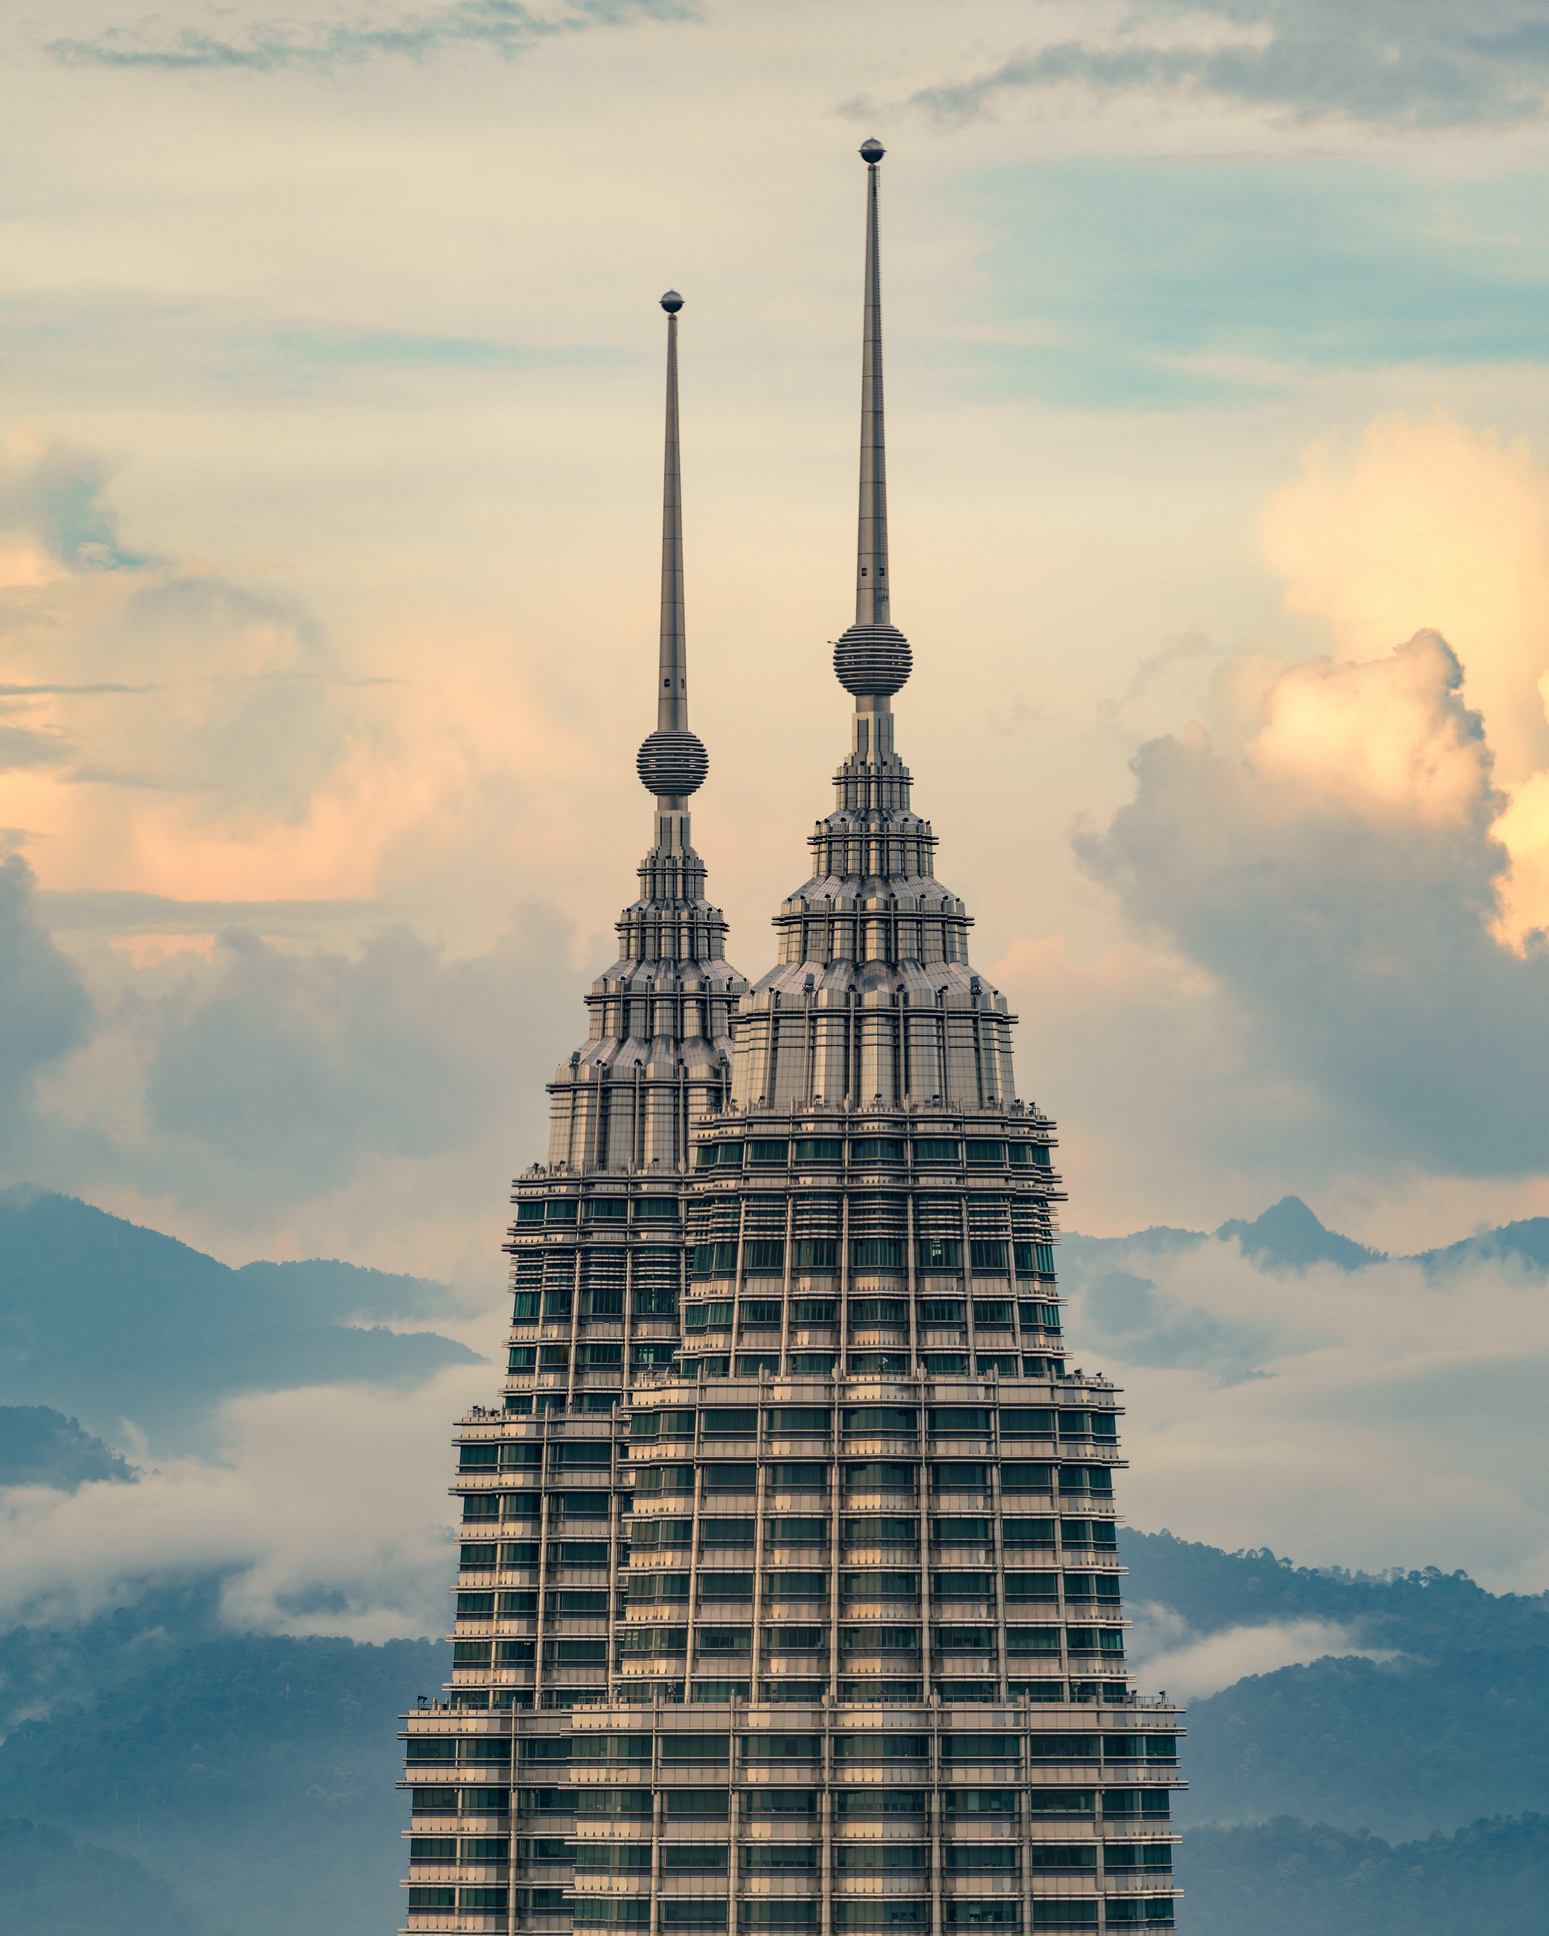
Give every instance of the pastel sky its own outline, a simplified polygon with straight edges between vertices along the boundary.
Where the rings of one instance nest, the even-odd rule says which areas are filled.
[[[418,10],[64,9],[10,33],[5,78],[0,788],[17,970],[9,1169],[154,1216],[222,1250],[324,1247],[443,1273],[541,1136],[540,1077],[568,1044],[647,826],[629,755],[648,721],[662,284],[682,286],[694,717],[713,754],[696,824],[744,968],[756,974],[844,727],[823,646],[846,615],[854,438],[858,132],[884,132],[895,580],[919,664],[899,728],[979,940],[1023,1010],[1022,1084],[1065,1123],[1078,1227],[1213,1221],[1294,1187],[1355,1233],[1406,1248],[1539,1203],[1544,1139],[1517,1040],[1543,1010],[1528,934],[1546,917],[1542,427],[1544,9],[1503,7],[1463,31],[1444,7],[1002,8],[472,4]],[[1392,742],[1366,773],[1343,758],[1378,711]],[[1421,629],[1446,637],[1451,662],[1388,657]],[[1231,853],[1208,795],[1233,790]]]
[[[694,825],[744,973],[770,964],[769,914],[797,881],[847,728],[825,645],[851,617],[863,135],[881,137],[895,616],[916,650],[897,728],[949,882],[976,912],[975,954],[1020,1011],[1019,1086],[1061,1121],[1073,1229],[1207,1228],[1298,1192],[1333,1226],[1400,1253],[1549,1208],[1549,5],[1543,0],[1202,0],[1202,4],[754,0],[301,0],[285,11],[192,0],[61,0],[0,33],[0,1178],[67,1189],[236,1261],[324,1254],[452,1280],[493,1309],[507,1178],[543,1151],[544,1079],[585,1031],[580,993],[603,965],[650,826],[632,755],[653,719],[663,288],[681,288],[689,642],[694,720],[712,758]]]

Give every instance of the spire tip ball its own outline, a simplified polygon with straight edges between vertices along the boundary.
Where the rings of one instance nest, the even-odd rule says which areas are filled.
[[[873,166],[881,160],[886,152],[882,144],[874,137],[868,137],[861,145],[858,152],[864,161]]]
[[[661,307],[670,315],[674,315],[683,307],[684,299],[677,291],[670,289],[660,299]]]

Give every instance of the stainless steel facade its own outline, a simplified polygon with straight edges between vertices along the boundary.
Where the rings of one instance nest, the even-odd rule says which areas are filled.
[[[688,820],[705,755],[688,727],[677,396],[677,297],[670,291],[659,727],[641,749],[641,776],[656,796],[655,840],[619,925],[620,959],[592,986],[590,1038],[555,1074],[549,1159],[516,1180],[509,1372],[499,1405],[472,1411],[458,1426],[461,1545],[451,1684],[406,1723],[406,1786],[412,1793],[407,1929],[865,1932],[1172,1927],[1170,1794],[1178,1784],[1179,1711],[1135,1694],[1126,1675],[1116,1508],[1119,1392],[1068,1367],[1055,1269],[1054,1124],[1015,1092],[1007,1002],[968,963],[968,911],[934,876],[935,839],[895,748],[891,700],[909,675],[909,646],[888,615],[877,145],[868,143],[858,618],[834,651],[856,709],[831,811],[810,835],[811,874],[776,914],[778,964],[751,988],[729,965]]]

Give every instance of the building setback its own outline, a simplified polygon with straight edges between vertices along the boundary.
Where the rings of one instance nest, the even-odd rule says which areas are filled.
[[[910,674],[910,647],[889,613],[876,142],[868,141],[862,428],[856,621],[834,645],[835,673],[856,704],[833,809],[809,836],[810,874],[777,913],[778,963],[752,987],[725,961],[725,926],[692,843],[689,804],[708,762],[688,724],[677,388],[678,295],[669,291],[662,615],[657,727],[640,748],[639,775],[657,803],[638,899],[620,916],[620,958],[591,988],[589,1040],[555,1073],[549,1157],[515,1182],[509,1373],[500,1407],[472,1409],[457,1429],[461,1545],[451,1685],[405,1720],[406,1786],[411,1796],[407,1930],[794,1933],[1093,1930],[1174,1924],[1169,1793],[1178,1786],[1179,1709],[1135,1694],[1126,1675],[1116,1527],[1119,1391],[1067,1366],[1054,1262],[1054,1124],[1014,1091],[1008,1004],[969,964],[965,905],[934,877],[935,834],[913,810],[890,703]]]

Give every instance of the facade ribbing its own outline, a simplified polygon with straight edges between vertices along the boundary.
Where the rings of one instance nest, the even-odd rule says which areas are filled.
[[[922,1932],[1169,1927],[1179,1710],[1135,1695],[1126,1677],[1115,1493],[1121,1408],[1113,1385],[1067,1368],[1056,1274],[1054,1124],[1015,1092],[1007,1002],[968,963],[968,911],[934,876],[935,835],[913,811],[890,704],[909,674],[909,645],[889,620],[877,187],[881,147],[868,142],[861,489],[856,622],[835,646],[836,672],[857,703],[832,810],[810,836],[811,873],[775,916],[778,964],[752,988],[730,966],[687,813],[706,758],[688,723],[677,411],[677,296],[670,291],[660,703],[639,767],[658,804],[637,900],[619,920],[620,958],[592,987],[589,1040],[555,1073],[549,1157],[515,1182],[508,1376],[500,1407],[474,1408],[457,1431],[461,1538],[452,1683],[406,1721],[406,1786],[412,1793],[408,1930]]]

